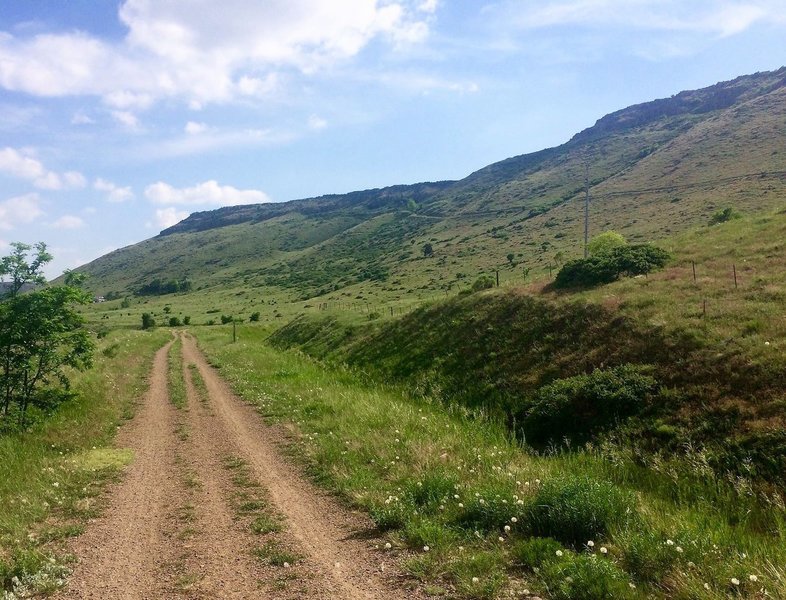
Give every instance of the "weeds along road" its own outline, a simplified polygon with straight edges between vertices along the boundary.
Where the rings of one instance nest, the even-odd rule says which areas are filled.
[[[333,498],[315,488],[282,453],[283,433],[264,424],[257,413],[234,396],[198,349],[192,337],[181,334],[180,343],[172,341],[156,353],[149,388],[135,419],[118,434],[118,444],[134,449],[135,458],[121,482],[109,492],[108,509],[72,544],[79,561],[67,586],[57,597],[63,599],[256,598],[292,598],[381,599],[418,597],[410,590],[404,590],[394,564],[373,548],[372,526],[366,517],[351,512]],[[185,393],[185,403],[177,408],[170,400],[168,376],[169,353],[182,344],[181,385]]]

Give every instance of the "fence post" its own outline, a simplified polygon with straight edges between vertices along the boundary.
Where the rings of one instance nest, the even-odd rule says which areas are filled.
[[[736,270],[736,266],[737,265],[733,264],[733,273],[735,289],[738,289],[738,284]]]

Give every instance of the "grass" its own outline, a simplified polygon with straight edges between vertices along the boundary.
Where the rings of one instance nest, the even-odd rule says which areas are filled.
[[[0,439],[0,543],[0,588],[18,595],[45,593],[61,585],[69,563],[62,541],[78,533],[88,520],[95,517],[101,506],[100,492],[106,483],[115,479],[121,468],[133,459],[131,451],[110,447],[116,429],[133,414],[135,403],[144,391],[153,353],[164,343],[166,335],[125,331],[112,333],[100,340],[94,370],[72,376],[75,396],[46,419],[36,423],[23,432],[4,434]],[[112,352],[101,352],[110,347]]]
[[[539,456],[526,453],[497,424],[475,420],[457,411],[448,411],[428,398],[412,399],[395,387],[378,385],[346,370],[324,367],[301,354],[276,350],[264,344],[265,330],[245,327],[237,344],[208,329],[198,331],[201,344],[237,391],[271,420],[292,423],[298,432],[297,451],[316,480],[370,513],[386,528],[393,548],[408,548],[410,571],[433,586],[447,588],[464,597],[488,597],[522,587],[553,597],[576,597],[579,582],[593,582],[595,594],[618,594],[622,597],[684,597],[715,598],[729,591],[733,577],[743,583],[734,587],[740,595],[754,597],[750,575],[774,597],[786,594],[784,571],[786,522],[783,505],[761,506],[744,491],[728,495],[724,503],[703,497],[701,489],[724,488],[722,481],[702,472],[706,487],[695,486],[699,477],[690,463],[674,463],[664,470],[645,469],[623,454],[610,461],[596,449]],[[522,541],[552,538],[562,554],[561,561],[536,567],[523,559]],[[762,529],[761,520],[740,519],[736,511],[754,506],[770,525]],[[674,493],[682,484],[695,490],[691,494]]]

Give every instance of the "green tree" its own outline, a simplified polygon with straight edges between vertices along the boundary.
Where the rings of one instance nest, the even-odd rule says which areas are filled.
[[[620,234],[614,231],[606,231],[593,237],[588,244],[588,251],[591,256],[597,256],[606,254],[615,248],[626,245],[626,239]]]
[[[150,313],[143,313],[141,317],[142,323],[142,329],[149,329],[155,327],[155,320]]]
[[[10,288],[0,301],[0,392],[2,396],[2,415],[5,420],[16,410],[19,422],[23,424],[29,407],[35,406],[43,410],[54,406],[65,398],[69,383],[67,369],[85,370],[91,366],[94,344],[76,307],[90,302],[90,296],[76,285],[49,286],[31,291],[24,291],[26,285],[42,286],[46,283],[42,269],[52,258],[43,243],[36,244],[33,258],[28,260],[28,253],[33,247],[15,242],[11,256],[0,258],[0,278],[10,277]],[[66,281],[78,284],[80,280],[67,275]]]
[[[513,264],[515,257],[514,253],[508,253],[506,258],[507,258],[509,264],[512,265],[514,265]]]

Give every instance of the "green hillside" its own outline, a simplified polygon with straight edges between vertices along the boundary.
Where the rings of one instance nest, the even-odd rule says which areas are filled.
[[[484,168],[459,181],[408,185],[280,203],[225,208],[193,215],[151,239],[111,253],[79,269],[90,275],[90,285],[97,294],[129,295],[152,282],[189,279],[193,289],[221,293],[232,288],[251,288],[281,304],[293,301],[412,301],[454,291],[481,273],[501,269],[504,282],[517,283],[546,276],[559,263],[582,253],[584,177],[588,167],[592,193],[591,230],[617,229],[632,241],[657,240],[705,223],[716,209],[732,206],[746,214],[780,207],[786,197],[786,148],[786,70],[761,73],[621,110],[606,116],[561,146],[509,159]],[[425,258],[422,247],[429,242],[434,255]]]

